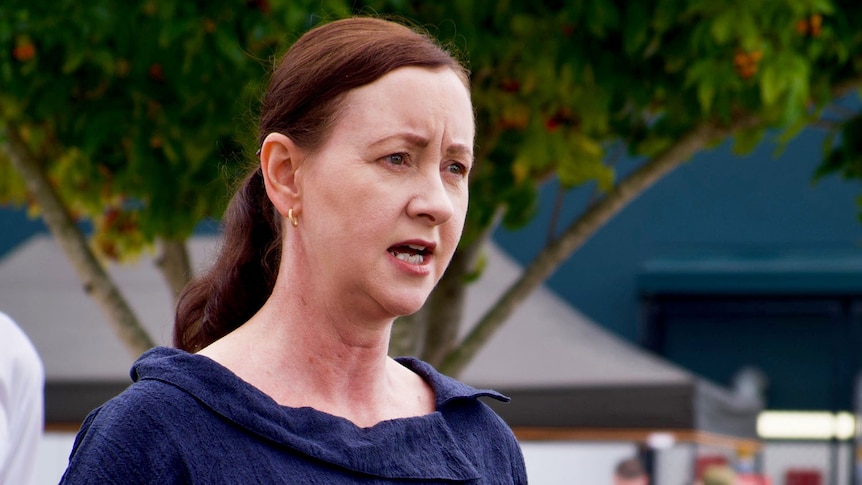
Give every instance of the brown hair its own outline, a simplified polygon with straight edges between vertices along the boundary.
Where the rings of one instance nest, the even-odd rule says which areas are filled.
[[[410,66],[453,69],[468,86],[468,73],[460,63],[429,36],[394,22],[374,18],[356,17],[324,24],[306,33],[288,50],[273,73],[262,101],[259,125],[259,145],[269,133],[278,132],[290,137],[299,147],[311,151],[322,145],[335,122],[345,96],[351,90],[371,83],[395,69]],[[239,327],[260,309],[272,292],[281,258],[281,216],[273,207],[266,194],[261,171],[256,167],[242,182],[225,213],[223,239],[219,255],[211,268],[186,286],[179,298],[174,331],[174,345],[182,350],[197,351]]]

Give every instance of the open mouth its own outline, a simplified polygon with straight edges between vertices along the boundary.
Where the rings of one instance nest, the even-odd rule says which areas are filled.
[[[430,251],[425,246],[410,244],[406,244],[404,245],[399,245],[391,247],[388,250],[394,257],[410,264],[421,265],[425,260],[426,255],[430,255]]]

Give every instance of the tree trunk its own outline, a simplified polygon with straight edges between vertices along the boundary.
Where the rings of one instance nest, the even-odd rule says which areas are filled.
[[[464,282],[465,276],[470,270],[472,249],[463,250],[459,249],[455,253],[443,276],[434,289],[423,308],[425,333],[423,350],[421,354],[422,359],[436,367],[455,345],[462,316],[466,286]]]
[[[29,190],[41,208],[45,223],[71,263],[83,285],[84,291],[96,301],[121,341],[132,355],[136,357],[155,345],[112,280],[96,258],[83,235],[52,185],[40,162],[36,158],[28,145],[14,126],[7,124],[5,128],[6,142],[2,146],[13,166],[23,177]]]
[[[410,356],[421,355],[423,344],[424,326],[427,321],[425,315],[427,304],[416,313],[400,317],[396,319],[393,325],[389,348],[389,355],[393,357],[402,356]]]
[[[180,293],[193,276],[186,241],[174,240],[162,240],[160,245],[161,247],[161,253],[157,259],[156,264],[170,289],[175,305]]]
[[[736,129],[756,124],[757,118],[745,116],[728,127],[720,127],[713,124],[704,123],[691,130],[663,153],[644,164],[622,181],[611,191],[587,208],[583,214],[569,225],[560,237],[547,245],[525,269],[520,278],[504,293],[460,344],[446,356],[439,368],[441,372],[457,377],[469,363],[482,346],[486,343],[520,304],[558,268],[560,264],[582,245],[601,227],[645,190],[713,141],[727,136]]]

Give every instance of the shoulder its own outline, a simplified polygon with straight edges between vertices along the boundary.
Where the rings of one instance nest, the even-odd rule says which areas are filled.
[[[200,408],[189,395],[172,385],[155,379],[144,379],[134,383],[122,393],[91,412],[83,423],[76,437],[66,472],[61,483],[170,483],[181,478],[184,470],[182,462],[183,436],[191,422],[197,421],[191,417]]]
[[[421,377],[430,385],[435,394],[436,408],[444,407],[449,402],[463,399],[474,400],[480,397],[489,397],[504,402],[508,402],[509,398],[493,390],[487,389],[477,389],[458,380],[441,373],[428,363],[412,357],[400,357],[395,360],[400,364]]]
[[[106,429],[116,433],[131,432],[138,435],[138,439],[147,439],[146,433],[141,433],[142,427],[157,429],[163,427],[174,429],[182,429],[188,421],[189,415],[199,415],[204,407],[195,396],[196,387],[204,372],[189,365],[182,359],[191,360],[188,354],[172,349],[158,347],[145,352],[133,365],[131,371],[132,384],[124,391],[92,412],[85,422],[85,427],[91,429]]]
[[[90,413],[83,423],[76,437],[66,472],[61,483],[170,483],[172,474],[180,472],[178,447],[169,425],[176,417],[171,411],[174,406],[166,404],[170,401],[157,399],[158,392],[154,387],[169,387],[156,383],[149,382],[135,384],[121,394]]]
[[[157,429],[161,427],[181,428],[188,413],[197,413],[199,406],[195,404],[196,400],[183,386],[172,382],[173,374],[183,374],[184,370],[164,364],[165,358],[173,353],[171,349],[156,348],[147,352],[136,361],[131,370],[133,382],[127,389],[92,412],[88,419],[89,427],[104,428],[121,432],[131,430],[139,435],[142,427]]]
[[[434,391],[437,408],[464,451],[483,472],[483,476],[495,476],[502,470],[511,470],[512,483],[526,483],[525,465],[520,446],[510,427],[482,398],[488,398],[507,403],[509,398],[495,391],[487,389],[477,389],[458,380],[440,373],[429,364],[419,360],[410,358],[399,358],[398,362],[414,371],[428,381]]]
[[[422,377],[430,386],[434,392],[435,398],[435,407],[437,411],[451,415],[452,419],[467,420],[473,420],[478,425],[486,425],[499,430],[509,430],[508,426],[503,421],[493,410],[482,402],[479,398],[489,398],[503,402],[508,402],[509,398],[493,390],[487,389],[477,389],[454,378],[442,374],[429,364],[418,359],[406,357],[396,359],[400,364]]]
[[[117,432],[138,432],[141,427],[157,428],[171,424],[181,424],[182,421],[177,422],[189,408],[189,404],[195,400],[181,390],[169,384],[155,380],[144,380],[132,384],[123,392],[91,412],[84,424],[90,428],[105,429]]]
[[[472,455],[471,459],[482,471],[484,476],[496,476],[500,479],[511,478],[515,484],[526,483],[526,467],[520,445],[511,429],[505,421],[485,403],[478,399],[458,399],[450,402],[440,411],[465,453]],[[510,474],[502,475],[502,470],[509,470]]]

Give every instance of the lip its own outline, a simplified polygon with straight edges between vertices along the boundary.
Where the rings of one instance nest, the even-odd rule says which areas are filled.
[[[408,273],[420,275],[425,275],[430,273],[430,266],[433,259],[437,243],[430,241],[418,239],[410,239],[398,242],[392,245],[387,248],[387,253],[390,259],[400,268]],[[403,260],[396,257],[393,253],[396,247],[409,246],[421,246],[425,249],[422,251],[423,261],[417,265]]]
[[[388,250],[401,246],[406,246],[410,245],[415,246],[421,246],[425,248],[423,254],[432,256],[437,246],[436,242],[418,239],[411,239],[398,242],[390,246]]]

